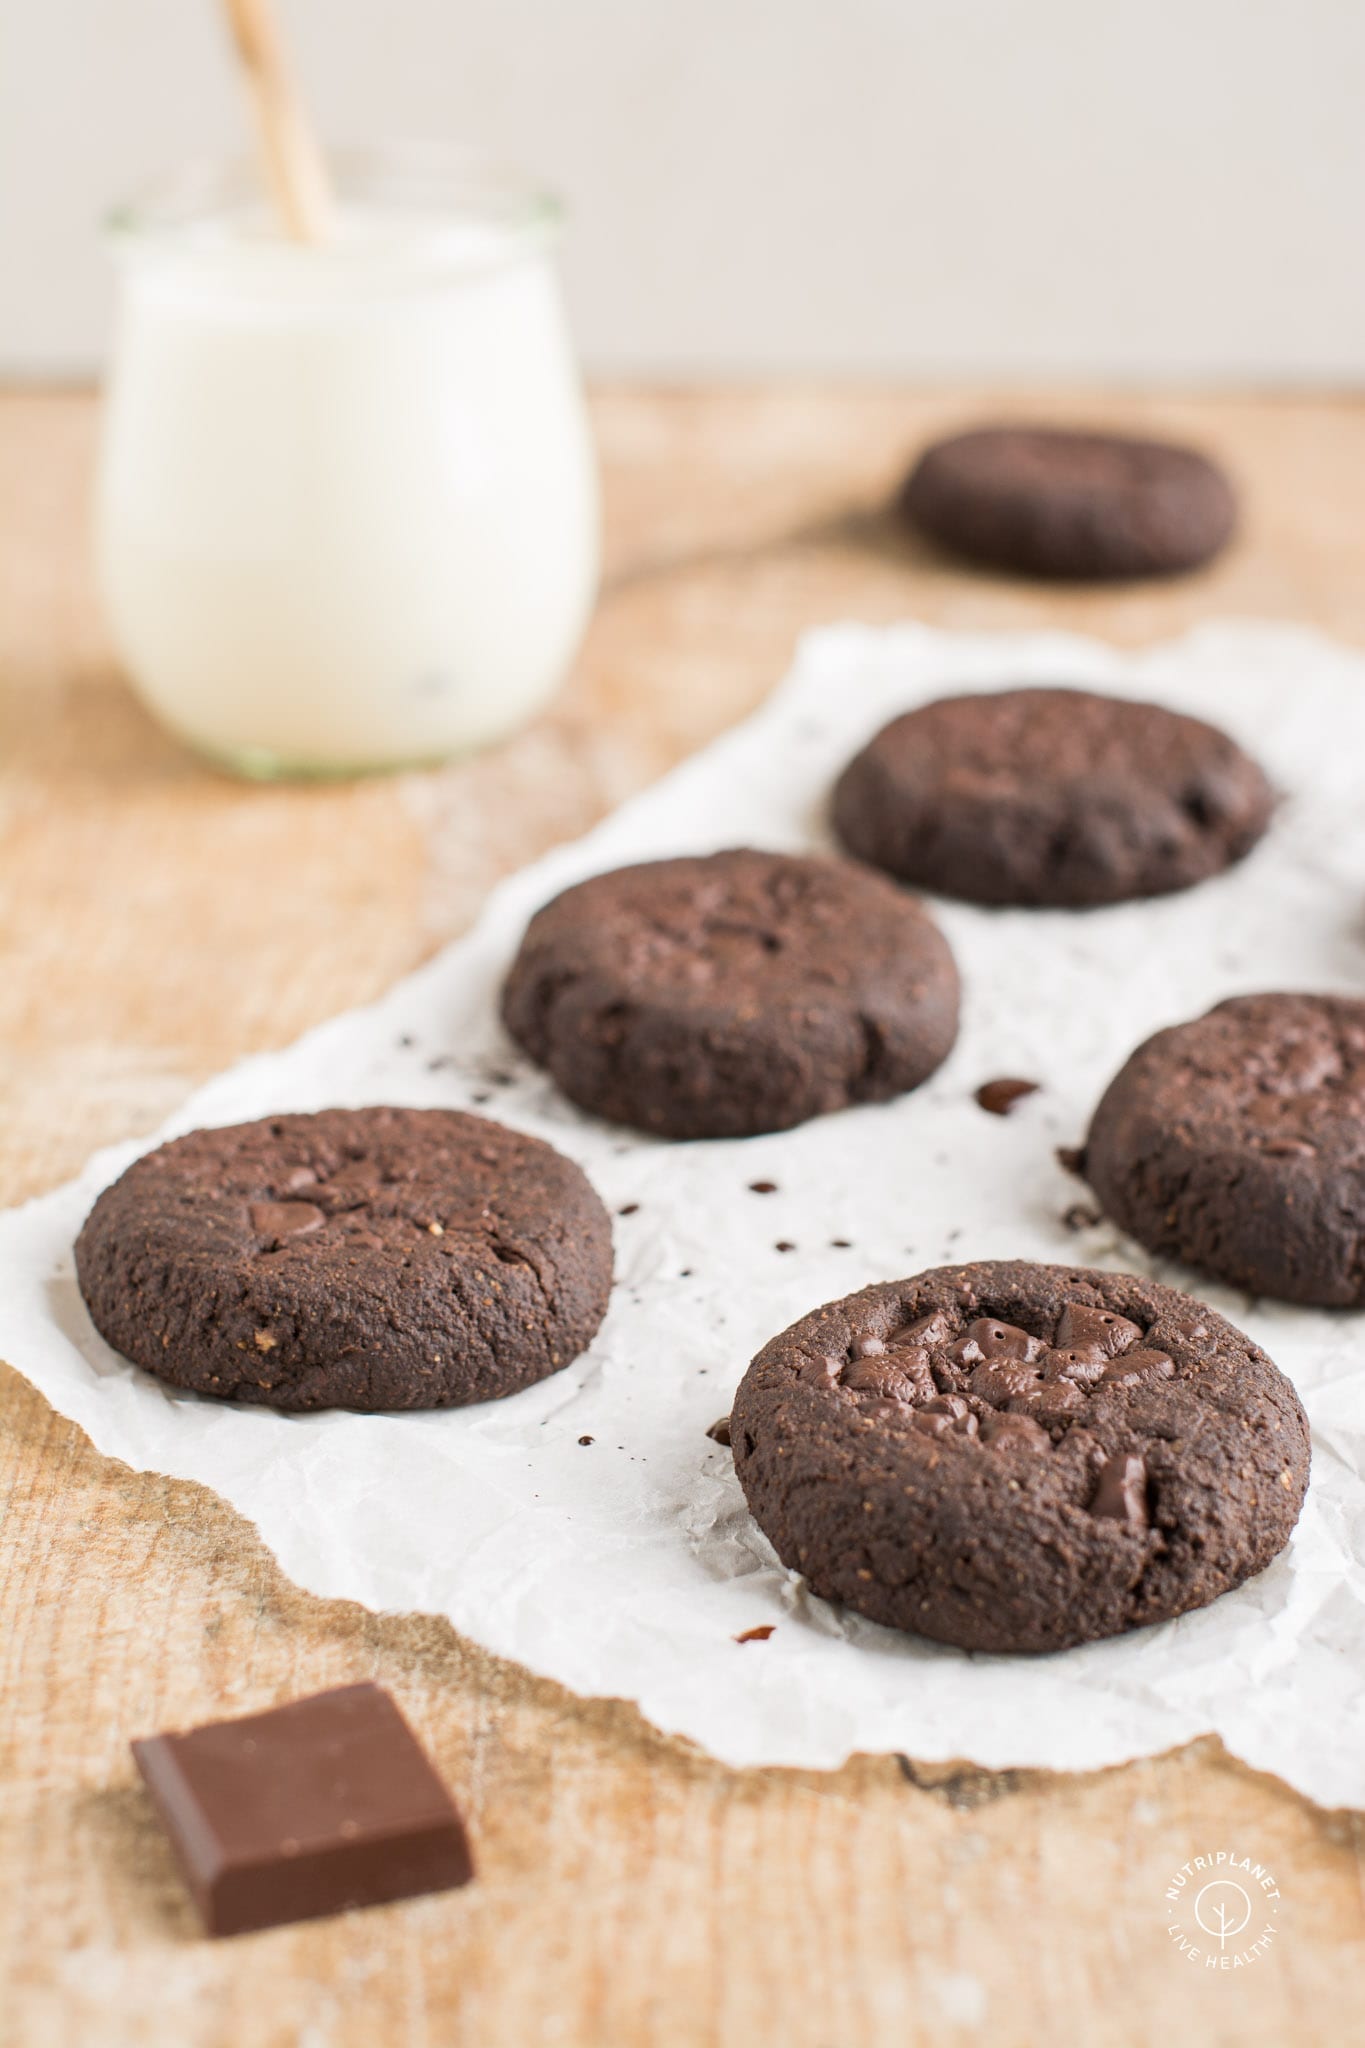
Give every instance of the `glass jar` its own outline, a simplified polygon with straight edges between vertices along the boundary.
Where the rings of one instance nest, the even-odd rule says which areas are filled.
[[[113,639],[136,689],[154,714],[194,747],[246,776],[341,775],[437,760],[495,741],[538,709],[562,680],[586,625],[598,573],[598,487],[582,394],[551,260],[559,213],[543,194],[445,147],[408,146],[336,158],[339,231],[326,245],[297,246],[276,230],[247,170],[210,167],[184,175],[111,223],[121,290],[97,495],[97,563]]]

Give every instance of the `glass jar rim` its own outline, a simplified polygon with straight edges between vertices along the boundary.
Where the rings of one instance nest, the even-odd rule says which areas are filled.
[[[558,196],[526,175],[473,147],[433,140],[410,140],[327,150],[327,162],[340,206],[366,210],[412,226],[407,268],[419,257],[423,272],[482,272],[554,241],[565,213]],[[192,259],[223,247],[215,232],[231,221],[248,222],[262,232],[249,244],[253,263],[274,274],[327,270],[337,282],[352,265],[353,246],[344,240],[303,245],[276,231],[272,207],[259,167],[253,159],[204,157],[153,180],[105,217],[106,242],[117,260]]]

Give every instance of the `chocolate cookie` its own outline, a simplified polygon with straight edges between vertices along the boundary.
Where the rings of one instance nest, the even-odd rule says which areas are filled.
[[[1260,768],[1217,728],[1157,705],[1072,689],[1029,687],[939,699],[892,720],[846,767],[834,790],[832,821],[849,851],[915,885],[988,904],[1084,907],[1177,891],[1212,876],[1243,857],[1263,834],[1273,811],[1274,795]]]
[[[194,1131],[143,1156],[99,1197],[75,1244],[78,1281],[96,1328],[117,1351],[167,1382],[199,1393],[286,1409],[398,1410],[471,1403],[512,1393],[567,1365],[591,1340],[605,1312],[611,1281],[611,1224],[582,1171],[542,1142],[481,1118],[441,1109],[369,1108],[286,1115],[232,1127]]]
[[[1259,1348],[1214,1311],[1167,1287],[1130,1275],[1005,1261],[938,1269],[824,1306],[774,1339],[755,1358],[739,1387],[729,1423],[736,1467],[752,1512],[787,1566],[802,1573],[814,1592],[889,1625],[974,1650],[1043,1652],[1109,1636],[1198,1608],[1260,1571],[1286,1544],[1300,1512],[1309,1470],[1308,1426],[1293,1388]]]
[[[976,429],[933,444],[920,458],[903,489],[899,508],[912,523],[950,549],[977,562],[1043,577],[1090,580],[1157,576],[1189,571],[1220,552],[1235,526],[1236,502],[1226,475],[1205,456],[1179,445],[1102,433],[1004,426]]]
[[[1110,1084],[1095,1111],[1079,1166],[1111,1219],[1153,1252],[1182,1260],[1250,1293],[1319,1306],[1365,1307],[1365,1002],[1345,997],[1265,993],[1226,1000],[1201,1018],[1161,1031],[1138,1048]]]
[[[915,1087],[937,1068],[954,1042],[959,980],[946,942],[922,906],[880,876],[846,862],[742,849],[621,868],[570,888],[533,917],[504,989],[502,1015],[509,1031],[575,1103],[606,1118],[670,1138],[734,1137],[781,1129],[853,1103],[884,1100]]]

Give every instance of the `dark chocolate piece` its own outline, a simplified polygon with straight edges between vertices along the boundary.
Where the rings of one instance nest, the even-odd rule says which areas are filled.
[[[976,1089],[974,1098],[982,1109],[996,1116],[1007,1116],[1019,1100],[1039,1090],[1040,1084],[1027,1079],[1012,1077],[998,1077],[982,1084]]]
[[[474,1875],[462,1821],[445,1787],[388,1692],[369,1682],[334,1689],[255,1715],[134,1742],[131,1747],[208,1934],[230,1935],[460,1886]]]
[[[325,1219],[323,1211],[312,1202],[257,1202],[248,1206],[252,1228],[263,1237],[278,1239],[306,1233],[321,1227]]]
[[[1090,1513],[1098,1518],[1118,1520],[1138,1532],[1149,1526],[1146,1502],[1146,1468],[1141,1457],[1130,1453],[1111,1457],[1101,1468],[1094,1496],[1090,1505]]]

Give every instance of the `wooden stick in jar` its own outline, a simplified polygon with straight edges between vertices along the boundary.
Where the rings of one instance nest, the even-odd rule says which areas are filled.
[[[292,84],[269,0],[225,0],[231,32],[251,85],[259,123],[269,183],[284,227],[295,240],[306,243],[327,240],[333,231],[333,201],[328,175],[307,114]]]

